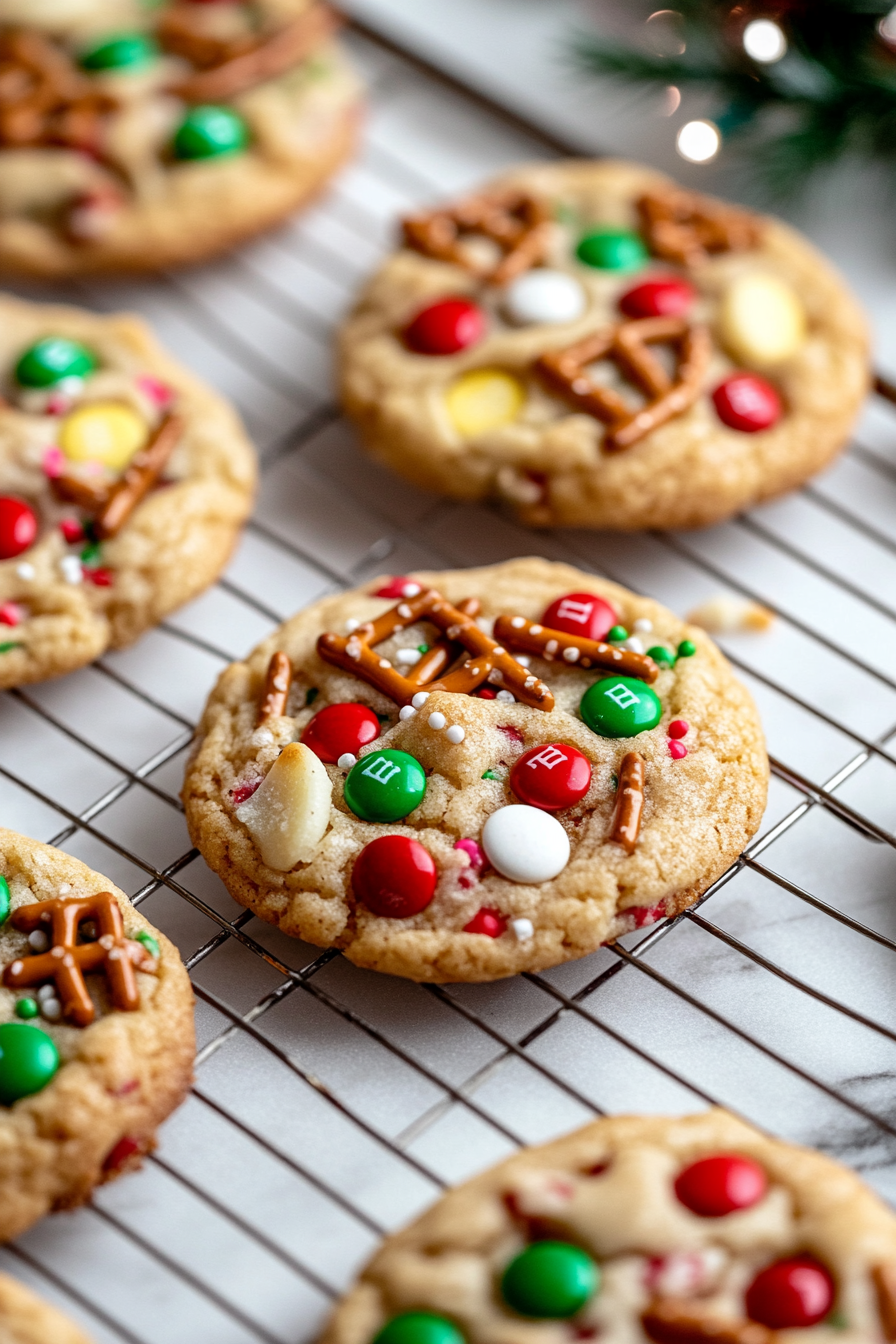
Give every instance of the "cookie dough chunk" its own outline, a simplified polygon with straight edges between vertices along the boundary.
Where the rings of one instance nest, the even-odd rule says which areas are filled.
[[[15,275],[58,277],[101,272],[151,270],[203,260],[282,220],[313,195],[354,151],[360,116],[360,85],[334,36],[341,21],[324,0],[240,0],[220,6],[185,0],[148,5],[139,0],[0,0],[0,55],[5,81],[0,117],[0,269]]]
[[[637,529],[705,526],[797,486],[832,460],[849,434],[870,378],[865,319],[840,277],[803,237],[784,224],[681,189],[653,170],[620,161],[574,161],[521,167],[485,187],[480,195],[404,220],[404,245],[366,286],[341,333],[341,387],[344,404],[374,457],[422,487],[460,499],[499,498],[527,525]]]
[[[201,721],[183,792],[191,838],[236,899],[288,934],[318,945],[340,947],[356,964],[422,981],[484,981],[581,957],[613,938],[688,907],[730,864],[758,827],[766,801],[768,765],[754,703],[708,637],[655,603],[568,566],[532,558],[487,568],[398,576],[320,601],[287,622],[248,657],[223,672]]]
[[[224,566],[252,504],[256,475],[254,454],[234,410],[162,352],[143,322],[131,316],[102,317],[75,309],[32,304],[0,295],[0,378],[3,384],[0,405],[0,689],[56,676],[92,661],[107,649],[125,646],[213,582]]]
[[[67,854],[0,828],[0,1240],[11,1240],[49,1211],[76,1206],[88,1198],[93,1188],[135,1165],[155,1146],[156,1127],[183,1101],[191,1081],[194,1041],[191,985],[176,948],[133,908],[125,895],[104,878]]]
[[[320,1344],[517,1344],[597,1339],[613,1344],[795,1344],[800,1339],[858,1344],[892,1339],[896,1320],[896,1217],[850,1171],[817,1152],[766,1138],[723,1110],[677,1119],[626,1116],[600,1120],[556,1142],[521,1153],[444,1196],[429,1212],[384,1243],[334,1313]]]
[[[91,1344],[89,1338],[59,1311],[44,1302],[24,1286],[8,1276],[0,1274],[0,1344]]]

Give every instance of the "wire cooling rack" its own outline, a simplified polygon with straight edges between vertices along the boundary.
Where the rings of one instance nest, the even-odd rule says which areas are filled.
[[[211,591],[129,649],[61,681],[0,696],[0,793],[5,824],[62,846],[114,879],[181,948],[196,987],[200,1044],[194,1089],[142,1171],[98,1192],[90,1207],[46,1220],[0,1253],[0,1263],[81,1321],[100,1344],[288,1344],[313,1337],[327,1309],[380,1238],[426,1206],[441,1190],[528,1142],[540,1142],[606,1111],[686,1111],[719,1101],[780,1136],[817,1145],[858,1167],[885,1195],[896,1196],[896,833],[896,433],[884,399],[875,399],[856,442],[833,470],[800,492],[705,533],[624,538],[590,533],[531,535],[490,509],[440,502],[390,478],[363,458],[328,394],[330,335],[360,280],[390,243],[395,213],[424,200],[465,189],[512,161],[552,155],[558,147],[356,32],[352,44],[373,89],[367,148],[323,203],[282,230],[216,265],[139,285],[72,287],[62,295],[101,309],[133,308],[147,315],[171,349],[237,401],[265,462],[259,509],[227,574]],[[422,987],[357,970],[339,956],[285,938],[235,905],[189,846],[177,794],[192,727],[217,672],[307,601],[380,572],[497,561],[533,551],[568,560],[652,594],[681,613],[722,590],[754,597],[778,614],[771,633],[722,641],[761,706],[774,763],[769,809],[760,835],[694,911],[563,968],[488,986]]]

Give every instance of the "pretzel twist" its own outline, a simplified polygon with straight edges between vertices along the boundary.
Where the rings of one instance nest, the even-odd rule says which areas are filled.
[[[494,636],[504,646],[515,650],[535,654],[549,661],[557,660],[578,667],[588,669],[594,667],[638,678],[652,685],[659,675],[659,668],[652,658],[608,644],[548,628],[519,616],[499,615],[494,624]]]
[[[615,808],[609,840],[621,845],[629,855],[634,852],[640,832],[644,802],[645,776],[645,761],[639,753],[629,752],[623,758],[619,769]]]
[[[65,473],[51,479],[51,487],[58,498],[75,504],[94,514],[94,530],[97,540],[106,540],[117,534],[140,502],[157,482],[183,432],[184,424],[180,417],[169,414],[164,417],[144,448],[137,452],[119,479],[108,488],[98,487]]]
[[[536,361],[535,370],[547,384],[576,406],[609,426],[603,445],[610,452],[621,451],[634,445],[655,429],[686,411],[699,396],[711,357],[711,340],[707,327],[693,326],[678,317],[652,317],[625,321],[591,335],[569,347],[544,354]],[[635,410],[617,391],[597,383],[587,375],[587,365],[602,359],[610,359],[646,395],[647,405]],[[674,382],[648,346],[660,342],[671,343],[678,351],[678,371]]]
[[[776,1332],[758,1323],[744,1319],[722,1317],[691,1301],[672,1298],[660,1298],[653,1301],[641,1317],[641,1324],[647,1336],[657,1344],[773,1344],[778,1337]]]
[[[11,147],[59,145],[97,152],[101,147],[103,117],[118,107],[118,100],[97,89],[79,70],[67,54],[42,34],[32,30],[8,29],[0,33],[0,145]]]
[[[550,240],[550,215],[545,201],[523,192],[513,189],[493,195],[472,196],[453,206],[406,218],[403,222],[404,244],[427,256],[457,265],[494,285],[503,285],[544,260]],[[462,246],[461,239],[468,234],[479,234],[496,243],[503,255],[494,266],[479,265]]]
[[[896,1341],[896,1266],[892,1263],[879,1263],[872,1268],[872,1279],[876,1294],[879,1314],[884,1338],[889,1342]]]
[[[551,711],[554,701],[550,689],[479,628],[473,616],[449,603],[435,590],[429,589],[414,597],[406,599],[373,621],[360,626],[347,637],[326,633],[318,637],[317,650],[321,658],[352,673],[377,688],[400,705],[408,704],[419,691],[443,691],[461,694],[470,693],[486,682],[511,691],[517,699],[535,708]],[[420,620],[429,621],[442,631],[449,644],[458,645],[470,655],[458,667],[435,679],[424,681],[418,663],[408,676],[398,672],[389,661],[375,653],[374,646]],[[444,668],[448,666],[449,651],[445,650]]]
[[[266,674],[265,685],[257,713],[256,726],[262,726],[269,718],[285,716],[292,677],[292,670],[289,657],[284,652],[278,651],[271,655]]]
[[[654,254],[681,265],[696,266],[708,260],[710,255],[730,251],[743,251],[757,246],[761,239],[762,229],[760,221],[748,212],[737,210],[693,192],[679,189],[644,194],[637,203],[643,229]]]

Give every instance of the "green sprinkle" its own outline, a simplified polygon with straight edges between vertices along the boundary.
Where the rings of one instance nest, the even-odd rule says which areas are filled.
[[[305,707],[312,705],[320,693],[318,688],[314,687],[310,687],[306,694],[305,701]]]
[[[835,1309],[829,1314],[824,1323],[834,1329],[843,1330],[848,1328],[848,1321],[844,1313],[839,1309]]]
[[[431,647],[427,644],[422,644],[417,647],[417,651],[422,654],[424,654],[428,652]]]
[[[487,769],[482,775],[481,778],[499,782],[503,782],[503,776],[491,769]]]
[[[83,563],[87,565],[93,565],[98,564],[101,558],[101,545],[93,540],[88,545],[84,547],[80,554],[80,558]]]
[[[678,658],[685,658],[693,656],[697,651],[695,643],[690,640],[684,640],[678,645],[677,654]]]
[[[135,941],[140,942],[153,957],[157,959],[160,957],[160,947],[158,941],[148,932],[142,930],[135,935]]]
[[[672,653],[663,646],[657,645],[647,649],[647,656],[651,657],[659,666],[670,668],[674,666],[675,659]]]
[[[9,641],[11,642],[4,642],[0,643],[0,653],[4,653],[14,649],[24,647],[20,642]]]
[[[0,926],[9,918],[11,901],[9,887],[5,876],[0,876]]]
[[[611,643],[625,641],[628,637],[628,632],[622,625],[614,625],[609,631],[606,637],[606,641]]]
[[[29,1020],[38,1016],[40,1012],[39,1003],[33,998],[27,997],[18,1000],[15,1006],[15,1013],[20,1019]]]

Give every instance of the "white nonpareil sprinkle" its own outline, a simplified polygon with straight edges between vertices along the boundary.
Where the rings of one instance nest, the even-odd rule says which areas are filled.
[[[416,714],[416,711],[412,705],[404,705],[399,712],[399,718],[401,721],[405,721],[412,717]]]
[[[652,621],[646,618],[639,618],[634,622],[633,627],[634,630],[641,633],[650,633],[653,629],[653,625]]]
[[[531,656],[523,654],[514,654],[515,661],[519,663],[522,666],[528,668],[531,664]]]
[[[631,636],[620,644],[619,647],[626,650],[640,654],[643,654],[645,650],[642,640],[635,636]]]
[[[405,603],[403,603],[398,606],[397,611],[398,615],[405,619],[410,619],[412,616],[412,609]]]
[[[16,567],[16,573],[18,577],[24,580],[32,580],[35,576],[36,571],[33,565],[27,562],[23,562]],[[80,569],[80,561],[78,561],[79,567]]]
[[[441,730],[445,728],[447,720],[443,713],[436,711],[429,715],[428,721],[428,725],[435,730]]]
[[[518,941],[523,942],[532,938],[534,934],[534,926],[531,920],[527,918],[519,918],[510,921],[510,927]]]
[[[414,709],[420,709],[425,703],[429,694],[428,692],[418,692],[413,697],[411,703]]]
[[[35,952],[40,953],[46,951],[49,946],[49,939],[46,933],[41,930],[35,930],[28,935],[28,942],[30,946]]]
[[[509,690],[499,690],[495,698],[500,701],[514,703],[515,699],[514,695]]]
[[[580,653],[580,649],[576,646],[570,646],[563,651],[563,659],[571,663],[575,662],[578,660]]]
[[[66,582],[73,585],[81,583],[83,576],[82,564],[79,557],[67,555],[61,558],[59,562],[60,569]]]
[[[40,987],[37,992],[37,999],[42,1003],[49,999],[54,999],[56,995],[56,991],[54,986],[50,984],[45,984]]]
[[[405,597],[413,597],[419,594],[422,590],[421,585],[415,582],[409,582],[402,587],[402,595]]]
[[[357,763],[357,759],[354,754],[346,752],[341,755],[338,759],[337,764],[341,769],[349,770]]]
[[[355,618],[349,618],[345,623],[345,629],[347,634],[351,634],[358,628],[361,623],[359,619]]]
[[[515,628],[522,628],[525,624],[525,618],[518,616],[511,618],[511,625]]]
[[[446,739],[453,744],[459,744],[465,739],[465,729],[459,725],[453,725],[447,729]]]
[[[422,654],[420,650],[416,648],[400,648],[396,654],[396,661],[400,664],[411,666],[420,661]]]
[[[51,997],[43,1000],[41,1004],[41,1012],[44,1018],[50,1021],[56,1021],[60,1019],[62,1015],[62,1006],[58,999]]]

